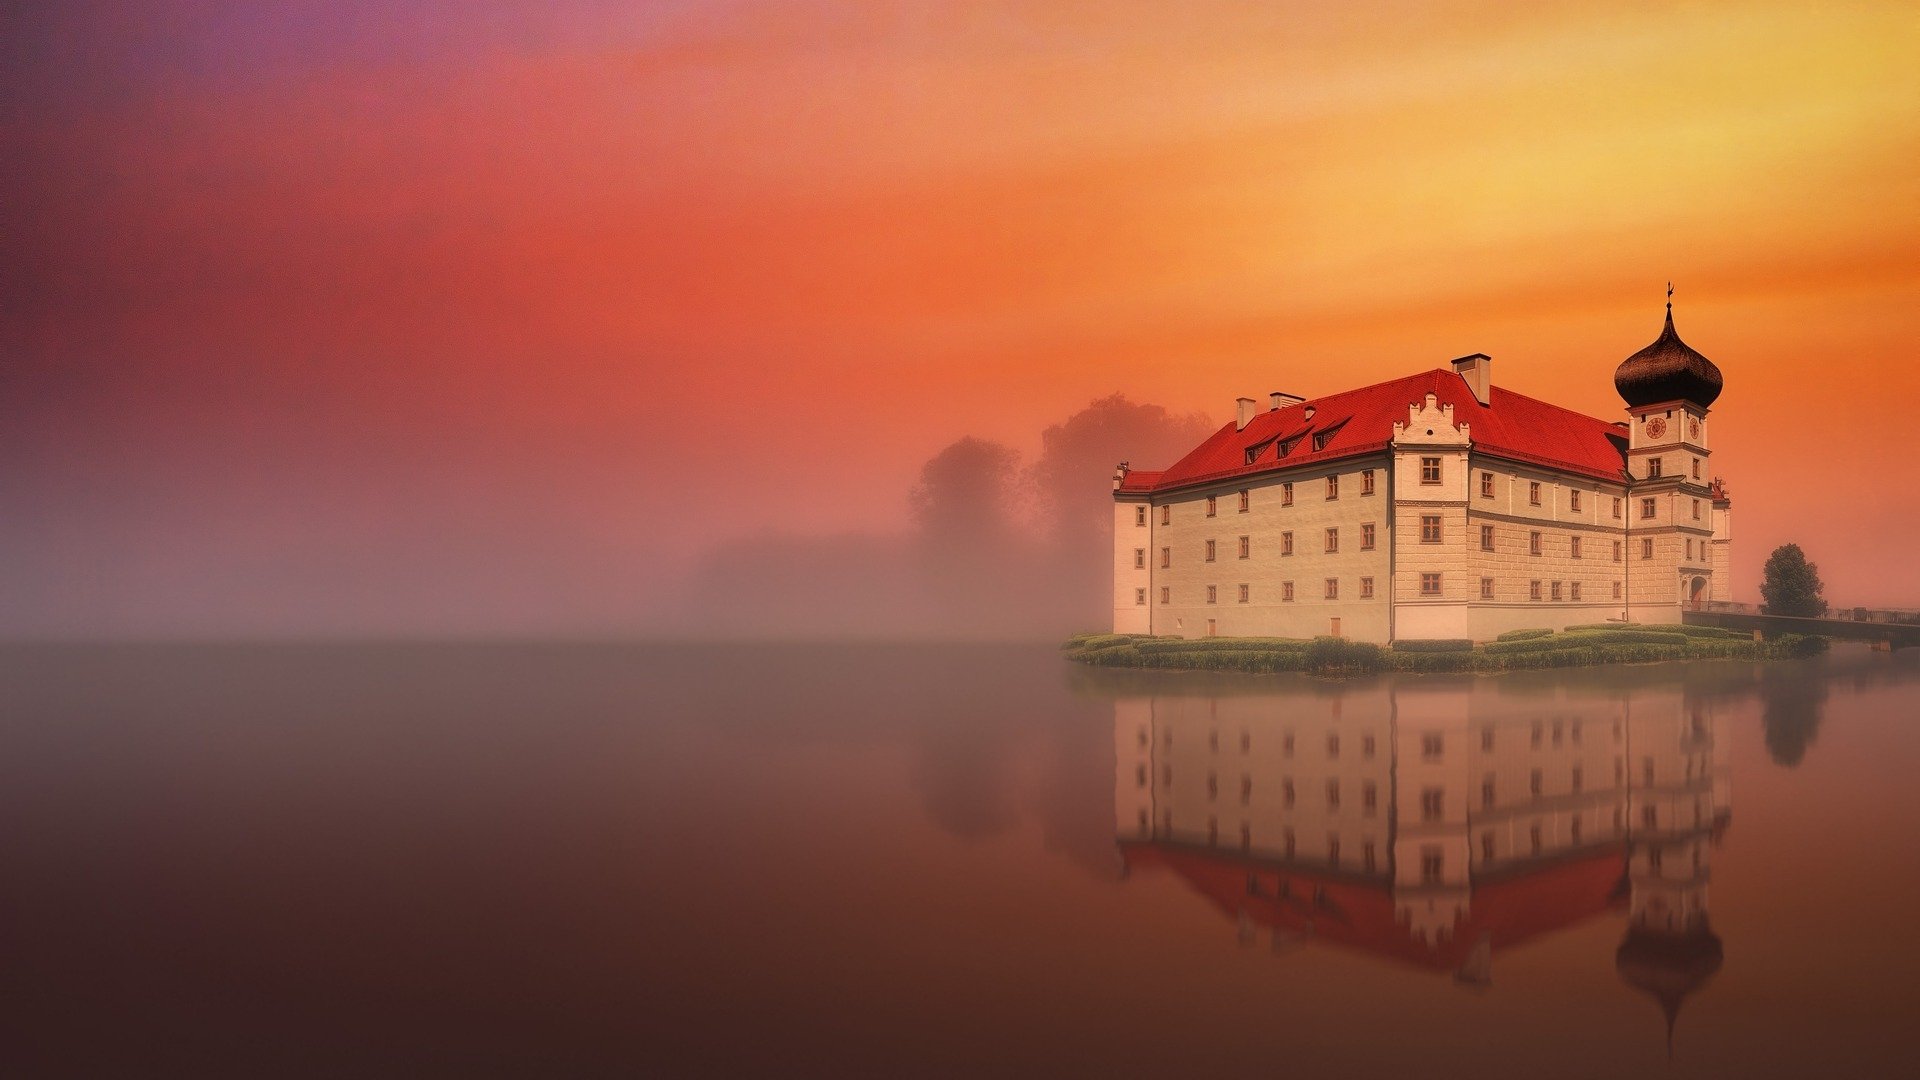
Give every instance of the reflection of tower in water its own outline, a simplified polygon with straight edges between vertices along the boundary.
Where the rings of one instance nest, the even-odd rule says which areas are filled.
[[[1313,939],[1455,974],[1464,983],[1487,982],[1498,951],[1627,905],[1632,928],[1617,960],[1623,979],[1675,1002],[1711,974],[1702,960],[1708,939],[1716,967],[1719,945],[1706,929],[1706,848],[1727,820],[1726,766],[1710,715],[1675,687],[1593,697],[1557,689],[1517,690],[1503,681],[1438,680],[1270,693],[1169,693],[1116,700],[1116,834],[1129,869],[1165,868],[1177,874],[1236,922],[1247,940],[1267,929],[1277,951]]]
[[[1615,956],[1620,978],[1657,999],[1666,1018],[1668,1051],[1671,1055],[1674,1028],[1683,1001],[1709,981],[1722,965],[1723,946],[1708,924],[1709,847],[1718,841],[1730,818],[1728,758],[1724,744],[1699,706],[1683,704],[1676,710],[1659,701],[1644,704],[1634,701],[1630,748],[1640,758],[1640,784],[1632,791],[1633,819],[1628,842],[1629,929]]]

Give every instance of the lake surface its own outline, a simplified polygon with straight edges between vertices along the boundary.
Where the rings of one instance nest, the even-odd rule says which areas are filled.
[[[740,1075],[1871,1076],[1907,1074],[1915,1064],[1920,878],[1920,655],[1841,647],[1822,660],[1330,682],[1295,677],[1087,671],[1033,645],[437,645],[8,647],[0,651],[0,955],[6,1075]]]

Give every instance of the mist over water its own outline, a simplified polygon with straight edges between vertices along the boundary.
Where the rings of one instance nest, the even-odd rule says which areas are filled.
[[[51,646],[0,649],[0,850],[10,1032],[0,1056],[16,1075],[709,1075],[1270,1073],[1277,1060],[1314,1075],[1892,1075],[1904,1072],[1919,946],[1904,907],[1920,882],[1908,852],[1919,839],[1920,671],[1913,655],[1842,646],[1823,660],[1327,682],[1294,677],[1088,671],[1031,645],[787,645]],[[1494,865],[1422,867],[1439,825],[1422,817],[1422,787],[1441,787],[1464,853],[1501,828]],[[1478,731],[1497,729],[1498,807],[1481,807]],[[1329,830],[1322,776],[1354,769]],[[1135,814],[1143,790],[1175,815],[1169,829]],[[1367,817],[1358,783],[1403,783]],[[1430,938],[1426,903],[1463,904]],[[1144,716],[1152,758],[1144,790],[1135,772]],[[1242,772],[1249,778],[1250,838],[1238,834]],[[1329,863],[1326,832],[1357,829]],[[1540,802],[1525,793],[1528,768],[1546,774]],[[1375,869],[1363,865],[1361,834],[1378,837]],[[1298,805],[1273,802],[1291,778]],[[1622,777],[1604,765],[1625,744]]]

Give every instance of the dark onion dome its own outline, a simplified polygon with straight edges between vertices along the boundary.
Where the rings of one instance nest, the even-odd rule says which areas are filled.
[[[1681,399],[1704,407],[1710,406],[1723,390],[1723,377],[1716,365],[1681,340],[1675,330],[1669,303],[1664,329],[1656,341],[1632,355],[1616,369],[1614,379],[1617,391],[1631,408]]]

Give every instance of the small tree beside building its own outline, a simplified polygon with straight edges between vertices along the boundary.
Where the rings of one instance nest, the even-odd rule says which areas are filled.
[[[1828,605],[1823,596],[1823,585],[1817,573],[1817,566],[1807,560],[1803,551],[1797,544],[1789,543],[1775,549],[1766,561],[1761,589],[1766,614],[1805,617],[1820,617],[1827,613]]]

